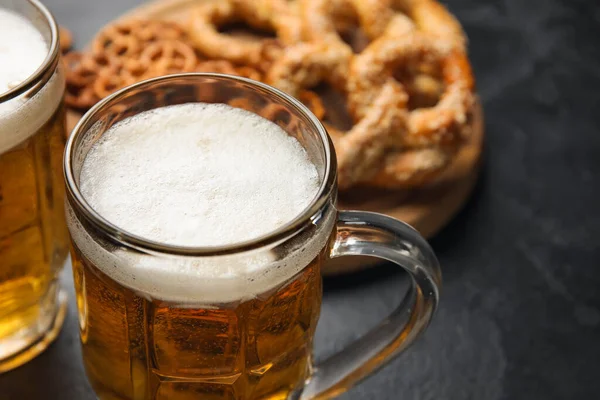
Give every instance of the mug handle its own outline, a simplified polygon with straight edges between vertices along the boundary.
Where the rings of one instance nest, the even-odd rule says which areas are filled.
[[[336,227],[336,238],[330,252],[330,258],[352,255],[372,256],[393,262],[408,272],[411,277],[411,287],[398,307],[376,327],[341,351],[329,357],[315,367],[300,396],[300,400],[328,399],[341,394],[384,365],[409,346],[426,329],[437,307],[441,282],[441,273],[438,261],[430,246],[418,232],[408,225],[390,217],[377,213],[353,211],[339,211]]]

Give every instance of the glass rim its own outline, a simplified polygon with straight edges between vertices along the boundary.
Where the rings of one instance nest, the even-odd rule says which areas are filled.
[[[13,99],[27,92],[36,86],[40,82],[45,82],[50,79],[58,63],[60,51],[59,46],[59,32],[57,23],[51,12],[38,0],[25,0],[39,11],[46,21],[50,29],[51,36],[51,40],[47,55],[41,65],[29,77],[13,88],[4,93],[0,93],[0,103]]]
[[[280,243],[296,235],[319,219],[320,212],[325,209],[330,200],[336,181],[336,159],[331,140],[322,124],[303,103],[291,96],[269,85],[242,77],[217,73],[183,73],[168,75],[150,79],[133,84],[114,93],[95,104],[78,122],[71,133],[66,143],[63,164],[67,195],[67,201],[73,201],[78,212],[82,213],[84,218],[103,233],[119,243],[138,250],[178,256],[205,257],[232,254],[256,250],[275,243]],[[165,82],[181,79],[209,78],[241,82],[253,88],[263,90],[275,96],[292,109],[307,119],[319,135],[325,153],[324,172],[322,181],[316,195],[298,216],[279,228],[257,238],[220,246],[184,246],[168,244],[148,239],[132,233],[115,225],[94,210],[84,198],[74,177],[73,160],[77,139],[88,131],[85,129],[98,113],[102,112],[106,107],[117,103],[132,90],[141,90],[158,82]]]

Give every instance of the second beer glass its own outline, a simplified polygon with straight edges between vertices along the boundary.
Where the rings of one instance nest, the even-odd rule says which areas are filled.
[[[62,174],[62,159],[65,141],[65,114],[62,102],[65,85],[64,76],[59,59],[58,28],[54,20],[46,8],[35,0],[26,1],[0,0],[0,373],[21,365],[44,350],[58,334],[65,315],[66,298],[59,288],[58,277],[68,255],[68,235],[64,220],[64,182]]]

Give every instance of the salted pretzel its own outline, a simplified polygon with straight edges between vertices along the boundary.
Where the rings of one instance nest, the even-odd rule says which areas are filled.
[[[266,83],[276,87],[301,100],[319,119],[323,119],[327,113],[320,98],[312,89],[322,82],[326,82],[340,92],[345,92],[348,66],[350,60],[349,55],[344,49],[326,42],[302,43],[287,48],[280,58],[272,66],[265,78]]]
[[[452,14],[441,4],[434,0],[385,0],[390,4],[393,9],[406,15],[412,20],[420,31],[430,34],[439,40],[452,42],[463,50],[466,50],[467,38],[460,24]]]
[[[367,112],[348,132],[342,133],[330,127],[328,129],[334,142],[338,159],[338,182],[340,189],[344,190],[358,183],[370,181],[382,167],[384,157],[404,133],[406,120],[406,104],[407,96],[400,87],[389,82],[381,88],[374,102]]]
[[[352,113],[358,117],[365,115],[377,92],[374,88],[381,87],[393,74],[398,67],[432,61],[439,64],[443,81],[445,86],[437,104],[431,107],[413,110],[409,113],[407,123],[407,132],[401,145],[412,147],[421,147],[431,144],[448,144],[461,138],[461,133],[468,121],[468,117],[474,102],[473,89],[474,81],[467,57],[462,51],[439,41],[432,40],[430,36],[417,33],[399,38],[387,35],[376,40],[362,53],[355,58],[351,64],[348,83],[349,95],[349,106]]]
[[[339,185],[341,189],[347,188],[374,175],[381,166],[381,161],[386,151],[399,139],[393,137],[403,132],[406,119],[406,105],[407,97],[401,86],[394,84],[390,78],[390,83],[384,86],[376,95],[373,104],[365,114],[356,120],[356,124],[346,133],[326,124],[335,145],[338,156]],[[345,93],[347,87],[345,79],[347,68],[345,59],[339,55],[345,53],[337,46],[324,43],[304,43],[288,48],[285,54],[272,68],[267,76],[266,81],[298,98],[303,90],[309,89],[324,81],[329,83],[341,92]]]
[[[448,166],[452,162],[453,153],[437,147],[430,148],[412,149],[402,151],[396,151],[387,153],[382,160],[382,166],[375,175],[370,178],[368,182],[362,182],[368,185],[388,189],[408,189],[422,186],[434,181]]]
[[[373,40],[382,35],[388,29],[392,29],[396,35],[415,29],[415,25],[406,15],[394,12],[389,0],[299,0],[301,5],[300,12],[304,23],[303,28],[304,37],[310,41],[328,41],[350,53],[353,51],[350,45],[345,42],[342,36],[344,32],[351,31],[355,23],[365,33],[368,39]]]
[[[324,119],[326,114],[326,110],[324,105],[321,99],[318,94],[311,90],[303,90],[298,93],[297,98],[320,120]]]
[[[273,39],[262,39],[234,36],[219,32],[219,27],[238,22],[243,22],[259,30],[275,31],[277,45],[286,45],[300,41],[300,22],[294,14],[282,5],[276,6],[272,2],[265,0],[254,1],[250,0],[221,0],[219,1],[209,1],[198,5],[192,14],[189,26],[190,35],[194,44],[202,54],[210,58],[224,59],[234,63],[264,68],[269,60],[264,60],[266,46],[273,50],[279,46],[273,46]],[[272,11],[277,9],[277,13]]]
[[[339,47],[324,41],[312,43],[302,43],[294,46],[288,47],[284,53],[271,68],[266,75],[266,82],[296,97],[305,89],[314,87],[324,81],[341,91],[345,91],[346,80],[350,58],[346,52]]]

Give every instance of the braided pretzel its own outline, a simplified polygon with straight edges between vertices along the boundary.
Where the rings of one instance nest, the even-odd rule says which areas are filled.
[[[334,142],[338,156],[338,179],[341,190],[347,188],[374,175],[380,167],[383,156],[393,143],[399,140],[393,136],[404,131],[403,127],[406,120],[406,105],[407,97],[401,87],[390,80],[375,97],[373,104],[347,133],[328,125],[327,128]],[[272,68],[267,76],[267,82],[283,90],[296,97],[300,96],[303,90],[314,86],[323,81],[327,81],[340,91],[345,93],[346,86],[345,73],[339,73],[347,70],[346,61],[340,55],[340,47],[323,42],[321,43],[303,43],[287,49],[283,56]]]
[[[449,144],[461,138],[461,134],[467,122],[467,118],[473,106],[474,98],[472,92],[474,83],[467,57],[462,51],[449,47],[422,34],[413,34],[398,38],[386,35],[373,42],[364,52],[356,57],[351,65],[348,84],[349,92],[349,106],[352,113],[359,118],[365,115],[377,92],[373,88],[381,87],[389,78],[397,67],[402,64],[416,64],[422,61],[437,61],[440,65],[445,87],[438,103],[434,107],[413,110],[409,113],[407,123],[407,133],[404,139],[403,146],[422,147],[429,144]]]
[[[304,37],[311,41],[329,41],[334,45],[341,47],[348,53],[352,54],[352,48],[341,38],[341,33],[350,31],[356,21],[369,40],[373,40],[380,36],[388,29],[393,29],[394,33],[398,35],[412,30],[416,27],[409,18],[404,15],[395,13],[391,7],[388,0],[301,0],[301,13],[304,23]]]
[[[233,36],[219,32],[218,27],[229,23],[244,22],[257,29],[262,30],[274,30],[278,41],[285,44],[293,43],[300,39],[299,21],[294,22],[295,18],[290,12],[283,12],[281,6],[277,6],[278,14],[277,19],[271,10],[275,7],[265,0],[252,1],[230,0],[211,1],[200,5],[193,12],[190,25],[190,35],[196,47],[207,57],[224,59],[239,64],[258,66],[264,65],[265,46],[273,41],[268,39],[261,40]]]
[[[318,94],[313,91],[309,90],[304,90],[299,93],[297,98],[320,120],[321,120],[325,117],[326,111],[324,106]]]
[[[72,34],[70,30],[63,26],[59,26],[59,46],[62,53],[63,54],[67,53],[72,47],[73,43],[73,38]]]
[[[408,16],[417,26],[420,31],[427,33],[435,37],[439,40],[451,42],[462,50],[466,50],[467,38],[460,24],[452,14],[441,4],[434,0],[386,0],[391,2],[393,8],[402,12]]]
[[[232,0],[234,5],[244,17],[249,25],[261,30],[269,31],[273,30],[281,43],[287,45],[296,43],[301,41],[301,22],[293,6],[286,0]]]
[[[399,86],[389,82],[383,86],[372,105],[367,112],[350,131],[342,135],[338,132],[328,127],[329,132],[333,132],[332,136],[338,157],[338,181],[340,189],[346,189],[360,182],[368,181],[381,169],[383,157],[394,144],[405,130],[404,125],[406,121],[406,102],[407,96]]]
[[[310,89],[325,81],[341,92],[345,92],[346,84],[346,77],[349,61],[348,54],[338,46],[332,46],[325,42],[318,43],[303,43],[287,48],[285,52],[269,71],[265,79],[266,82],[288,93],[302,101],[320,120],[326,116],[326,111],[321,100],[317,94]]]
[[[303,89],[317,86],[321,81],[326,81],[341,91],[345,91],[345,86],[349,60],[348,54],[338,46],[333,46],[326,42],[317,42],[313,43],[303,43],[287,48],[284,53],[268,72],[266,82],[297,98]]]
[[[440,175],[451,162],[453,154],[444,149],[435,148],[427,148],[408,150],[400,152],[390,152],[384,157],[381,168],[367,183],[372,186],[389,189],[397,189],[401,188],[406,189],[418,187],[433,181]]]

